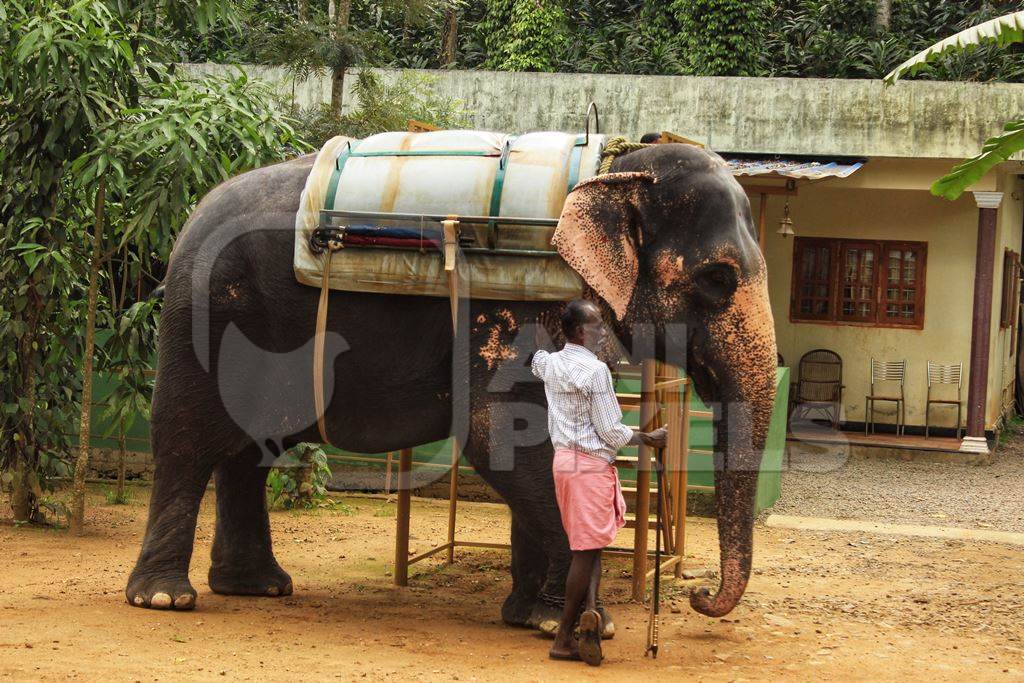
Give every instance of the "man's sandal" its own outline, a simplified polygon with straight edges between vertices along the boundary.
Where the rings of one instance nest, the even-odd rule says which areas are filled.
[[[557,653],[549,651],[549,658],[553,660],[566,661],[581,661],[581,656],[579,652],[573,652],[569,654],[565,654]]]
[[[587,610],[581,615],[579,625],[579,650],[581,659],[589,665],[594,666],[599,666],[603,658],[601,646],[601,639],[602,627],[601,618],[598,612],[594,610]]]

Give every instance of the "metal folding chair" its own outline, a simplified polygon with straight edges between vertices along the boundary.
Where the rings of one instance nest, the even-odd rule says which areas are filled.
[[[905,427],[905,405],[904,384],[907,361],[881,361],[871,358],[870,363],[871,376],[870,381],[870,393],[866,396],[865,411],[865,434],[869,434],[869,425],[871,433],[875,433],[874,418],[875,402],[892,402],[896,404],[896,435],[903,435]],[[898,387],[898,395],[877,393],[875,386],[877,382],[895,383]]]
[[[962,377],[963,363],[946,365],[927,361],[927,387],[925,424],[925,436],[929,437],[930,427],[929,411],[932,405],[956,405],[957,409],[956,434],[958,439],[961,438],[962,429],[961,425],[962,413]],[[957,399],[932,398],[932,390],[934,385],[956,385],[957,391]]]

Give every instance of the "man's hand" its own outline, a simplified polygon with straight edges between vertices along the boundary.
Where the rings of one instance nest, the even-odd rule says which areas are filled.
[[[534,346],[535,350],[548,350],[552,345],[552,338],[548,329],[552,322],[553,315],[548,311],[539,313],[535,329]]]
[[[665,428],[660,428],[651,432],[641,433],[641,439],[645,445],[654,448],[664,448],[667,443],[667,437],[668,433]]]
[[[667,443],[667,430],[663,427],[650,432],[643,432],[638,430],[634,430],[634,435],[629,443],[632,445],[644,445],[654,448],[664,448]]]

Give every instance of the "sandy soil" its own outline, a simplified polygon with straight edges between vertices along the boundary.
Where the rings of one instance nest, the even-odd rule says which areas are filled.
[[[709,581],[668,581],[667,594],[678,599],[679,612],[666,608],[662,619],[661,654],[656,661],[643,657],[646,610],[628,602],[628,560],[606,562],[605,596],[615,615],[619,634],[605,646],[606,662],[600,669],[546,659],[548,642],[532,632],[501,625],[498,606],[508,590],[507,555],[502,551],[462,550],[451,568],[433,559],[417,566],[409,589],[394,589],[389,575],[394,529],[394,505],[374,498],[345,497],[339,509],[271,515],[278,558],[295,580],[296,595],[281,599],[223,597],[211,593],[205,581],[213,524],[212,493],[202,509],[191,578],[200,594],[198,610],[186,613],[148,611],[127,607],[121,590],[138,550],[146,513],[144,487],[133,506],[110,507],[93,495],[88,535],[75,539],[64,532],[0,524],[0,678],[116,680],[201,679],[360,679],[488,681],[598,679],[802,680],[971,679],[1011,681],[1024,678],[1023,590],[1024,550],[1008,546],[936,540],[816,533],[757,528],[755,574],[743,603],[726,619],[712,621],[691,611],[684,598],[690,587]],[[461,538],[506,541],[508,515],[500,505],[461,505]],[[416,500],[413,509],[413,551],[421,551],[443,538],[446,503]],[[694,519],[689,526],[689,567],[717,566],[717,547],[712,524]]]

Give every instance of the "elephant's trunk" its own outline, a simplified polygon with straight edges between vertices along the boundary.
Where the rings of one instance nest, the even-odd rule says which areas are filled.
[[[774,404],[776,381],[776,348],[773,323],[763,272],[742,285],[735,292],[732,305],[709,325],[701,354],[712,370],[696,387],[720,405],[721,412],[717,429],[714,462],[717,519],[720,549],[720,588],[713,598],[705,589],[691,594],[691,607],[709,617],[720,617],[729,613],[737,604],[745,591],[752,565],[752,544],[754,509],[759,470]]]

